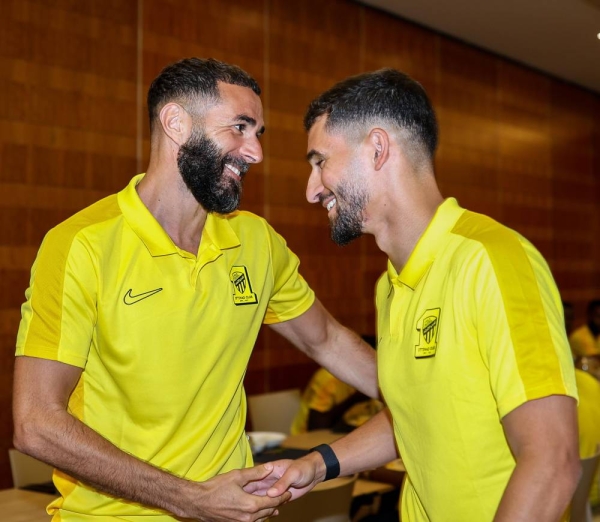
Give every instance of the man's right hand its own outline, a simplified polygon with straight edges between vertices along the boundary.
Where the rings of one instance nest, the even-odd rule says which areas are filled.
[[[273,464],[269,463],[251,468],[230,471],[201,483],[190,482],[187,491],[187,507],[183,512],[174,514],[202,522],[262,522],[278,514],[277,507],[291,499],[292,494],[284,490],[281,495],[263,496],[245,491],[254,483],[259,483],[267,479],[274,469]]]

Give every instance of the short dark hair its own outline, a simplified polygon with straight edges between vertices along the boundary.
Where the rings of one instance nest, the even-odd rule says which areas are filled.
[[[304,119],[304,124],[306,131],[310,130],[320,116],[327,115],[326,129],[331,130],[343,127],[350,129],[354,124],[365,124],[372,120],[386,120],[409,132],[411,138],[423,145],[430,159],[434,156],[438,139],[438,128],[435,113],[425,90],[419,83],[400,71],[390,68],[386,68],[377,71],[365,73],[350,77],[338,83],[311,102]]]
[[[195,97],[203,97],[210,101],[219,99],[218,82],[247,87],[257,94],[261,95],[261,90],[256,80],[238,66],[225,63],[212,58],[204,59],[192,57],[184,59],[166,66],[150,85],[147,98],[148,111],[151,129],[163,105],[172,101],[188,101]]]

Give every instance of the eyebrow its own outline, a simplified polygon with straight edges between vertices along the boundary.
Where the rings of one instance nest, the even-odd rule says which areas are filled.
[[[313,158],[316,157],[319,159],[324,159],[324,155],[316,150],[315,149],[311,149],[307,154],[306,158],[309,163],[310,163]]]
[[[243,114],[240,114],[236,116],[235,120],[239,121],[243,121],[254,127],[257,125],[257,121],[253,118],[247,115]],[[255,135],[260,136],[265,132],[265,128],[263,125],[258,131]]]

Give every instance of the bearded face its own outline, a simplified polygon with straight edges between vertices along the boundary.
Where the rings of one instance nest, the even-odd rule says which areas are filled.
[[[239,207],[242,194],[242,180],[249,167],[247,162],[230,154],[224,154],[217,144],[205,135],[194,131],[186,143],[181,146],[178,153],[177,164],[183,180],[190,191],[201,206],[208,212],[226,214],[235,211]]]
[[[338,245],[343,246],[349,243],[363,234],[362,228],[364,219],[364,211],[368,198],[366,192],[360,188],[356,180],[347,180],[340,183],[336,190],[336,215],[330,219],[331,239]]]

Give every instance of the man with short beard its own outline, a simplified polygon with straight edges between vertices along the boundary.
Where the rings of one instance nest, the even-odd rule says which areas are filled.
[[[158,522],[182,518],[204,521],[263,521],[291,496],[287,492],[274,498],[254,495],[256,482],[271,473],[270,465],[249,468],[253,460],[245,434],[246,410],[243,380],[249,358],[261,325],[266,323],[322,365],[371,397],[378,395],[373,350],[336,321],[324,310],[298,272],[298,260],[282,239],[261,217],[237,211],[248,166],[262,160],[263,115],[257,82],[238,67],[213,60],[191,58],[167,66],[152,83],[148,95],[152,150],[147,173],[135,176],[124,190],[79,212],[46,235],[34,265],[18,336],[14,384],[15,447],[58,468],[53,477],[61,496],[48,507],[55,520],[150,520]]]
[[[378,281],[376,289],[379,379],[383,397],[388,408],[345,438],[295,461],[279,461],[259,489],[276,497],[289,490],[297,498],[322,480],[377,467],[401,455],[408,475],[402,487],[401,518],[402,522],[545,522],[561,520],[577,484],[580,469],[577,442],[576,390],[572,361],[563,323],[561,299],[547,264],[530,242],[492,219],[461,208],[454,198],[443,199],[436,182],[433,160],[437,143],[437,119],[424,89],[401,71],[385,69],[345,79],[312,101],[305,117],[311,173],[306,192],[309,203],[319,202],[327,210],[334,240],[342,245],[363,233],[370,233],[389,258],[387,270]],[[283,477],[270,488],[277,475]]]

